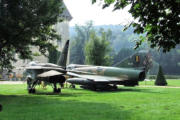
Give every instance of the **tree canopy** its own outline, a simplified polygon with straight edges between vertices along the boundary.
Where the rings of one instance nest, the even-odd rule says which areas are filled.
[[[109,65],[111,64],[111,60],[110,53],[111,52],[110,41],[108,40],[109,36],[107,31],[106,33],[103,29],[100,29],[100,36],[97,35],[96,31],[91,31],[89,41],[86,43],[85,48],[85,60],[86,64],[95,65]]]
[[[94,28],[93,23],[94,22],[90,21],[86,23],[87,24],[83,26],[77,25],[75,27],[75,31],[73,32],[77,33],[71,38],[72,41],[70,47],[71,45],[70,52],[70,61],[71,63],[80,64],[84,64],[85,58],[84,53],[84,49],[85,43],[89,40],[90,34],[90,33]]]
[[[12,67],[11,63],[16,60],[15,58],[15,54],[18,54],[20,58],[24,59],[28,59],[32,58],[32,54],[31,47],[34,46],[38,46],[41,53],[45,54],[45,53],[48,48],[49,47],[53,47],[52,42],[54,40],[60,40],[60,36],[57,35],[52,25],[56,24],[58,22],[62,21],[61,17],[60,16],[63,12],[64,8],[62,6],[63,4],[61,0],[1,0],[0,3],[0,67],[3,68],[10,68]]]
[[[57,50],[57,49],[53,47],[54,48],[49,48],[48,51],[49,53],[48,58],[48,62],[51,63],[57,64],[59,58],[61,54],[61,52]]]
[[[134,28],[134,32],[140,34],[142,33],[146,33],[146,37],[140,37],[140,40],[136,42],[136,47],[140,47],[139,46],[142,42],[146,40],[150,42],[152,48],[156,47],[163,48],[164,53],[165,52],[171,49],[176,47],[176,45],[180,43],[180,0],[102,0],[104,1],[103,8],[110,6],[112,3],[114,6],[114,10],[122,9],[129,5],[130,5],[130,9],[129,12],[136,21],[132,22],[129,26],[133,26]],[[92,3],[96,3],[94,2],[99,1],[101,0],[92,0]]]

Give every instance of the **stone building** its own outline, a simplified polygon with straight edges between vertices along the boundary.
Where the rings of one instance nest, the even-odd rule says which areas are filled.
[[[63,6],[65,10],[64,9],[63,15],[62,13],[60,17],[61,17],[65,20],[62,22],[58,23],[55,25],[54,26],[54,27],[57,32],[57,35],[58,33],[61,37],[61,41],[59,41],[55,43],[54,44],[58,46],[58,50],[61,51],[64,46],[65,42],[69,39],[69,22],[71,21],[72,17],[70,13],[64,3],[64,6]],[[38,61],[44,63],[48,62],[48,59],[45,57],[41,55],[42,56],[38,56],[34,57],[34,61]],[[34,51],[38,52],[40,54],[38,51],[38,50],[36,47]]]
[[[63,7],[65,8],[65,9],[63,13],[60,17],[61,17],[65,20],[63,22],[57,23],[54,27],[57,32],[61,37],[61,41],[56,43],[53,43],[58,46],[58,50],[61,51],[65,43],[69,38],[69,22],[71,21],[72,17],[65,4],[64,5]],[[30,61],[31,60],[25,60],[17,59],[19,60],[15,63],[13,63],[13,66],[15,66],[15,69],[13,69],[12,78],[9,78],[15,80],[17,79],[17,77],[20,78],[22,77],[22,74],[24,70],[22,69],[22,65],[23,66],[27,65]],[[44,57],[46,56],[41,55],[39,56],[37,56],[33,57],[33,61],[37,61],[45,63],[48,62],[48,58]],[[37,53],[40,54],[38,50],[38,48],[33,47],[32,51]],[[7,79],[8,77],[5,72],[5,75],[3,75],[3,78]]]

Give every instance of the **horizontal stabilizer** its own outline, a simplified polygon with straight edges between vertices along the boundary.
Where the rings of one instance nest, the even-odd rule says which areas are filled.
[[[25,69],[30,70],[41,70],[39,69],[48,70],[52,70],[65,71],[63,68],[59,67],[50,67],[36,66],[27,66],[29,67],[25,67]]]

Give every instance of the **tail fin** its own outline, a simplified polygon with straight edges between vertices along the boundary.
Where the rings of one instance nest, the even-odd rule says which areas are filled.
[[[66,42],[61,54],[59,59],[57,63],[58,65],[64,67],[62,68],[66,68],[67,59],[68,53],[69,44],[69,40],[66,41],[68,42]]]
[[[120,62],[114,65],[114,66],[119,67],[129,68],[140,69],[144,69],[147,73],[148,71],[152,65],[152,60],[149,52],[147,51],[140,51],[138,52],[127,58],[126,58]]]

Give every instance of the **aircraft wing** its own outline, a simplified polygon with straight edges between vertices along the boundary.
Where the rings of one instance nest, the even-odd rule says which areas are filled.
[[[48,70],[52,70],[65,71],[63,68],[59,67],[51,67],[37,66],[27,66],[29,67],[25,67],[25,69],[35,69],[39,70],[37,69],[41,70],[39,69]]]
[[[81,80],[85,81],[89,81],[99,83],[105,83],[110,84],[117,83],[121,81],[123,81],[126,79],[122,79],[115,77],[102,76],[98,75],[82,75],[70,72],[65,73],[70,76],[74,77],[75,78],[71,78],[67,79],[67,82],[73,83],[71,82],[73,81],[77,82],[78,80],[83,81]]]
[[[53,70],[49,70],[51,71],[44,72],[38,75],[38,77],[47,77],[59,75],[63,75],[63,73]]]
[[[97,74],[89,72],[81,71],[69,70],[66,71],[70,73],[70,74],[74,74],[73,73],[77,75],[80,74],[95,75]]]

